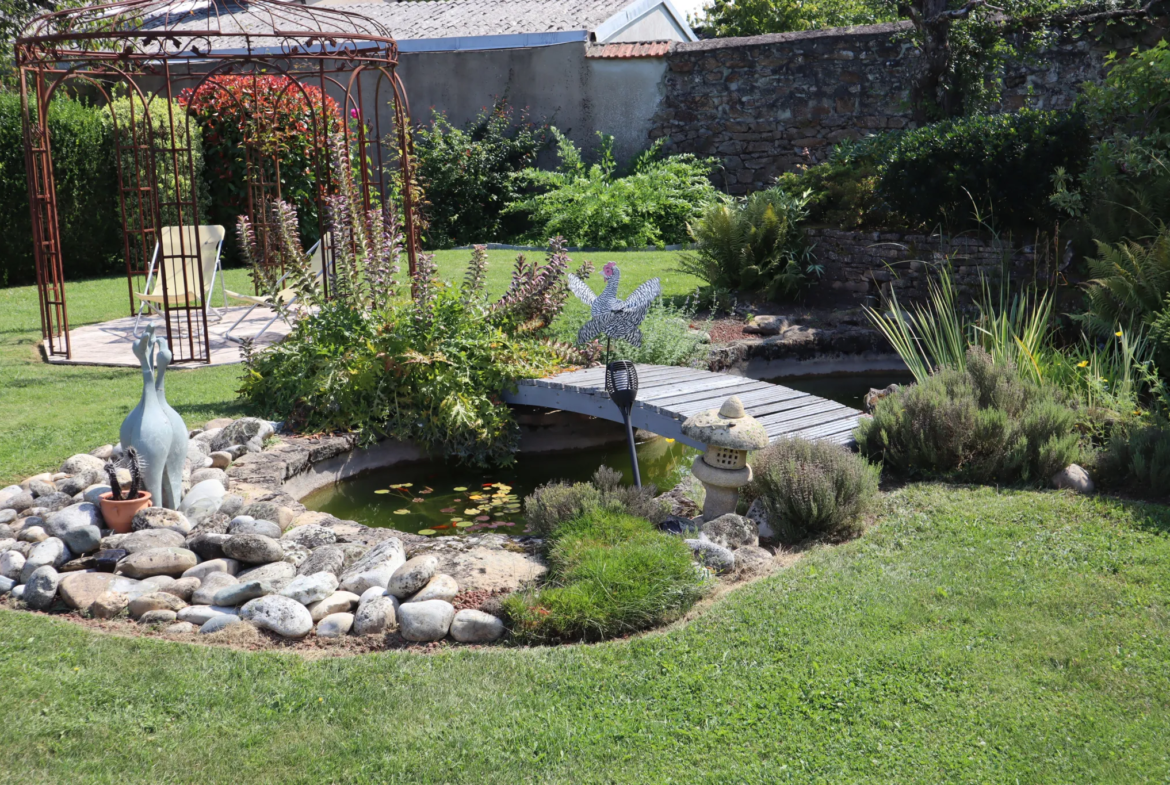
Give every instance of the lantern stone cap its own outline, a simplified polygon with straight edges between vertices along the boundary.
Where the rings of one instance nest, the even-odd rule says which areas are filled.
[[[738,396],[730,396],[718,410],[711,409],[692,416],[683,423],[681,430],[684,435],[709,446],[748,451],[762,449],[770,443],[764,426],[747,414]]]

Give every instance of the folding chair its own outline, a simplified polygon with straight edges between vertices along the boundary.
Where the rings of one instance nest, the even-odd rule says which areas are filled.
[[[276,293],[275,298],[269,295],[248,295],[227,291],[228,296],[253,304],[231,327],[223,337],[228,340],[243,342],[231,334],[257,307],[273,307],[274,303],[285,305],[290,305],[298,299],[298,294],[293,288],[282,288]],[[310,269],[315,280],[324,277],[327,264],[327,251],[332,249],[332,238],[330,233],[326,233],[324,237],[311,247],[308,253],[310,257]],[[276,314],[258,333],[251,337],[257,338],[268,330],[282,316],[278,310]],[[287,272],[275,283],[278,287],[289,277]]]
[[[226,232],[222,225],[207,225],[195,227],[166,226],[161,229],[148,270],[145,292],[133,295],[140,303],[134,327],[134,336],[140,335],[140,324],[144,309],[160,314],[169,306],[189,306],[198,301],[206,309],[218,274],[226,308],[227,294],[221,273],[220,256]],[[167,290],[164,296],[162,276],[159,269],[160,260],[165,263]],[[200,271],[205,291],[197,291]]]

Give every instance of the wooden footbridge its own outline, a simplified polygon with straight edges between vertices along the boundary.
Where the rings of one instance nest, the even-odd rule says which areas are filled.
[[[710,408],[717,408],[731,395],[739,396],[747,412],[763,424],[771,441],[785,435],[850,444],[862,412],[832,401],[778,385],[736,376],[689,368],[648,365],[638,365],[639,393],[631,417],[634,426],[700,448],[705,447],[682,435],[682,422],[692,415]],[[517,392],[503,395],[508,403],[569,411],[621,422],[621,414],[605,392],[604,366],[565,373],[546,378],[520,381]]]

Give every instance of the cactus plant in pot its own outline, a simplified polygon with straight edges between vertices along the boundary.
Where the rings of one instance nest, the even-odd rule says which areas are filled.
[[[131,479],[129,488],[123,491],[117,475],[117,464],[107,461],[104,467],[112,491],[101,494],[99,498],[103,519],[108,527],[118,533],[127,533],[131,531],[131,525],[136,512],[152,505],[151,493],[141,490],[142,482],[140,458],[132,447],[126,451],[125,461],[128,465]]]

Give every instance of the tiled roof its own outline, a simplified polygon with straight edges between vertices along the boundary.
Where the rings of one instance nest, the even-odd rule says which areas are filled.
[[[541,33],[572,31],[590,31],[630,4],[631,0],[400,0],[396,2],[348,4],[329,2],[323,6],[354,12],[378,21],[388,27],[396,40]]]
[[[657,41],[655,42],[627,43],[617,43],[601,45],[594,45],[587,48],[586,58],[623,59],[664,57],[670,51],[673,41]]]

